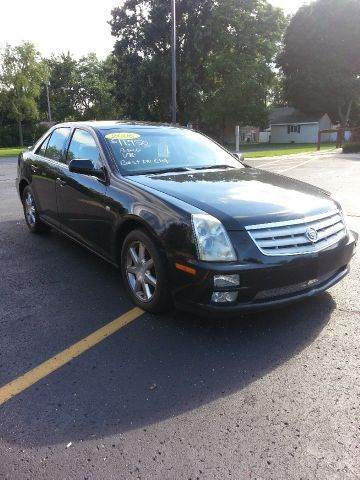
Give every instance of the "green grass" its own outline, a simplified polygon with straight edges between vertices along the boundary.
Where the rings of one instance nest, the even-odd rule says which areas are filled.
[[[315,152],[317,148],[316,145],[310,144],[245,144],[240,146],[240,151],[244,154],[245,158],[255,158],[286,155],[301,153]],[[4,148],[0,147],[0,157],[17,156],[24,148],[19,147],[9,148]],[[321,144],[321,150],[334,149],[336,145],[332,144]]]
[[[240,145],[240,152],[243,153],[245,158],[255,158],[288,155],[302,153],[308,153],[317,151],[317,146],[313,144],[247,144],[243,145]],[[334,144],[321,144],[321,150],[336,149]]]
[[[21,151],[25,149],[26,148],[17,147],[5,148],[1,147],[0,150],[0,157],[4,157],[17,156]]]

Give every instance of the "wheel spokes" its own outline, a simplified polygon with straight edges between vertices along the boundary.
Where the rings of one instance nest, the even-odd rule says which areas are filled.
[[[154,261],[151,257],[149,252],[146,247],[142,242],[138,241],[130,245],[127,255],[127,259],[126,272],[129,285],[134,293],[138,298],[140,300],[144,302],[149,302],[154,296],[157,284],[156,273],[154,266]]]
[[[36,212],[34,203],[32,195],[29,193],[25,196],[24,207],[26,218],[29,224],[34,225],[36,222]]]
[[[152,296],[148,283],[145,282],[145,279],[142,283],[142,288],[147,300],[149,300],[151,297]]]
[[[147,283],[153,286],[154,287],[156,287],[156,278],[151,275],[150,273],[146,273],[145,275],[145,279],[146,283]]]
[[[137,271],[137,270],[136,266],[132,265],[128,266],[127,267],[127,273],[129,273],[135,275],[136,275]]]
[[[145,262],[145,267],[147,271],[152,269],[150,268],[153,268],[154,264],[154,263],[152,258],[151,258]]]
[[[136,252],[134,247],[130,247],[129,251],[133,262],[136,265],[140,264],[139,263],[139,258]]]
[[[139,260],[143,262],[144,262],[145,258],[145,247],[140,241],[139,246]]]
[[[31,209],[29,213],[29,215],[31,219],[32,223],[35,223],[35,213],[34,209]]]
[[[135,289],[134,287],[135,292],[140,293],[142,292],[142,285],[140,281],[136,277],[135,284]]]

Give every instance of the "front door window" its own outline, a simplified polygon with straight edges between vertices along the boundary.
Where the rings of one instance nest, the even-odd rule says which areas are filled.
[[[67,160],[68,164],[71,160],[80,159],[86,160],[90,160],[94,163],[94,168],[99,168],[101,167],[99,150],[93,137],[90,133],[84,130],[80,129],[76,129],[72,137],[67,154]]]

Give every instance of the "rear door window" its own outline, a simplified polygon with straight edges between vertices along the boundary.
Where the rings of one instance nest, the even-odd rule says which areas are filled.
[[[48,158],[64,163],[64,151],[65,143],[68,137],[70,131],[70,127],[60,127],[52,132],[50,139],[47,145],[45,156]]]
[[[50,135],[48,135],[37,150],[36,151],[35,153],[38,155],[43,156],[45,156],[46,149],[50,138]]]

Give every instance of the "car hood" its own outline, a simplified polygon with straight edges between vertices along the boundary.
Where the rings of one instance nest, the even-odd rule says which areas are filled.
[[[336,204],[324,190],[296,180],[280,175],[253,168],[243,168],[239,169],[211,170],[196,172],[176,173],[157,175],[142,175],[127,177],[129,180],[167,194],[196,207],[218,218],[229,230],[238,230],[249,225],[292,220],[325,213],[336,208]]]

